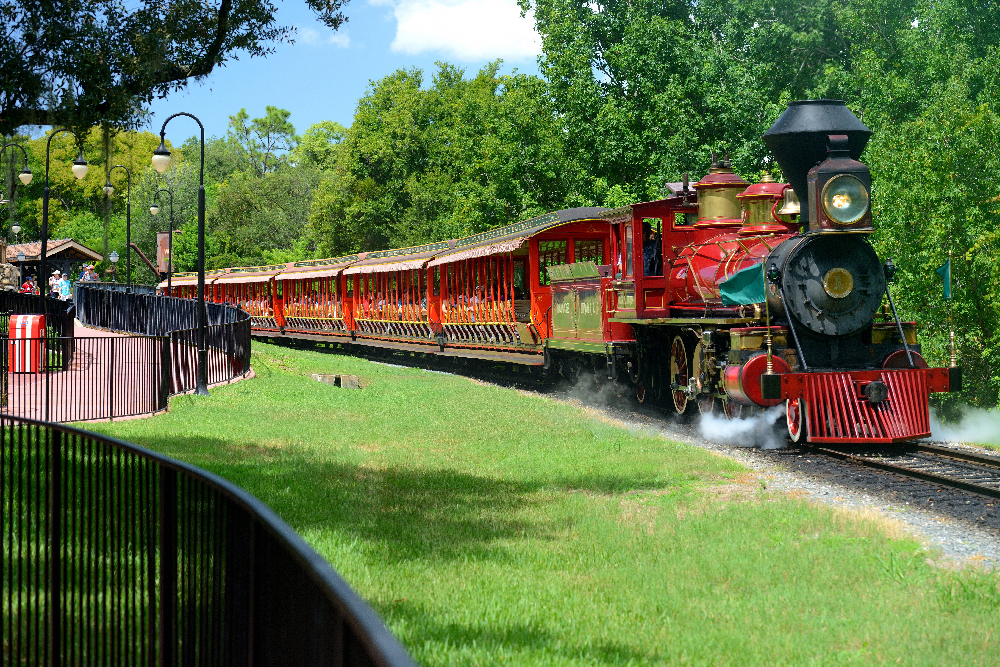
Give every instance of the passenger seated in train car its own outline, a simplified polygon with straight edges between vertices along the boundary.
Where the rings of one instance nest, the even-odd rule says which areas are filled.
[[[662,247],[659,234],[653,230],[648,220],[643,220],[643,257],[644,275],[649,276],[663,276]]]

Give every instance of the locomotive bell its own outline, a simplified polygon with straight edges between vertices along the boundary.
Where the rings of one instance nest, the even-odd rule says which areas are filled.
[[[743,207],[743,223],[739,233],[743,235],[749,235],[775,233],[787,233],[798,230],[798,226],[791,216],[777,211],[778,205],[782,203],[784,191],[793,192],[789,186],[783,183],[777,183],[769,174],[765,174],[759,183],[750,186],[736,197]]]
[[[800,202],[793,188],[788,186],[784,191],[783,196],[784,197],[782,206],[777,212],[778,215],[788,215],[786,216],[798,215],[801,213]]]

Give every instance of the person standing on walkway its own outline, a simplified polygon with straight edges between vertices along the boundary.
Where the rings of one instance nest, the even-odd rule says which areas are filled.
[[[60,300],[66,301],[72,298],[71,284],[67,275],[63,275],[58,284]]]
[[[48,289],[48,295],[58,298],[59,294],[59,282],[61,278],[61,273],[57,270],[53,272],[48,281],[49,288]]]

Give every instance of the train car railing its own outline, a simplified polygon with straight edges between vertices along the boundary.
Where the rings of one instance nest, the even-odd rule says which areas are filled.
[[[319,555],[265,505],[245,491],[212,474],[127,443],[66,427],[0,415],[0,581],[0,653],[3,665],[89,665],[142,667],[215,666],[374,665],[384,667],[414,667],[412,660],[375,614]]]

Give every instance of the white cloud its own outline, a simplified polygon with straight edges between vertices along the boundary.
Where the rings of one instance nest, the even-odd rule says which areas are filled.
[[[330,44],[345,48],[349,47],[351,41],[350,36],[345,33],[326,30],[321,31],[311,27],[298,29],[298,42],[312,46],[321,46],[326,44]]]
[[[329,36],[327,41],[331,44],[344,48],[348,48],[351,42],[350,36],[345,33],[338,32]]]
[[[534,18],[531,12],[522,18],[516,0],[398,0],[391,2],[384,0],[370,0],[372,4],[392,6],[397,23],[397,32],[391,47],[393,51],[414,54],[429,52],[439,52],[462,61],[478,61],[497,58],[513,61],[532,60],[540,51],[540,39],[534,28]]]

